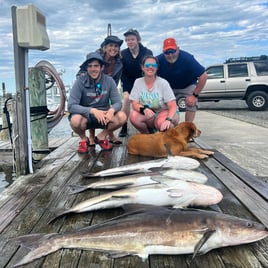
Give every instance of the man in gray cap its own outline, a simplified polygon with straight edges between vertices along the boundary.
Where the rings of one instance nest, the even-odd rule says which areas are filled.
[[[132,89],[134,83],[137,78],[142,77],[141,63],[144,57],[148,55],[153,55],[152,51],[142,45],[140,36],[139,32],[135,29],[130,29],[124,33],[126,45],[129,47],[121,51],[122,58],[123,68],[121,79],[123,91],[123,99],[124,97],[123,106],[123,110],[129,117],[130,109],[130,104],[129,95]],[[124,137],[128,135],[127,128],[127,124],[124,124],[119,134],[120,137]]]
[[[116,84],[112,77],[107,75],[102,72],[105,63],[101,55],[97,52],[93,52],[88,54],[86,59],[81,66],[87,70],[86,74],[82,76],[78,76],[71,90],[68,102],[68,106],[70,125],[74,132],[78,134],[81,139],[78,149],[78,153],[88,153],[88,139],[85,133],[87,129],[95,129],[99,128],[103,129],[94,139],[95,143],[100,145],[103,150],[111,150],[112,148],[106,137],[109,131],[113,131],[121,127],[126,122],[127,118],[125,113],[121,111],[122,103]]]

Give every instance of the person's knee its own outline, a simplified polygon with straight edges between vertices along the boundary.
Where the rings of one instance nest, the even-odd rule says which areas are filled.
[[[121,111],[120,110],[117,114],[118,120],[120,124],[124,124],[127,120],[127,116],[125,112]]]
[[[70,120],[70,125],[74,128],[85,129],[87,124],[87,119],[80,115],[72,115],[71,119]]]

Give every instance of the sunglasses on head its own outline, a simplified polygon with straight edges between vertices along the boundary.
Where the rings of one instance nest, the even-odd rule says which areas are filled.
[[[169,49],[163,53],[166,55],[175,54],[177,50],[175,49]]]
[[[101,85],[100,83],[96,83],[95,86],[95,91],[97,96],[100,96],[102,94],[102,90]]]
[[[147,68],[149,68],[151,66],[153,68],[157,68],[157,63],[146,63],[143,65]]]

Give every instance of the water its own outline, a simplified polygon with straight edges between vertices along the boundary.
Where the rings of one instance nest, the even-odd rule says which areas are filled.
[[[12,163],[5,163],[0,165],[0,193],[9,186],[16,180],[16,175],[15,168]],[[49,135],[49,139],[52,138],[66,137],[71,136],[72,132],[72,130],[69,125],[69,121],[66,115],[61,120],[58,125],[57,125],[50,131]]]

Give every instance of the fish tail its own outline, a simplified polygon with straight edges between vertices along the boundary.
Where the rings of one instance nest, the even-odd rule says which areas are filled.
[[[18,262],[11,267],[15,268],[13,267],[18,267],[22,265],[24,265],[40,258],[56,251],[61,248],[61,247],[60,243],[52,243],[48,242],[51,240],[55,240],[55,238],[61,235],[54,233],[50,234],[33,234],[17,237],[19,238],[12,239],[17,243],[18,243],[23,246],[28,248],[32,250],[24,257]]]
[[[72,212],[70,210],[66,210],[60,209],[58,210],[53,212],[53,216],[52,217],[47,223],[47,224],[51,224],[52,223],[57,219],[60,217],[70,213]]]
[[[84,191],[90,188],[86,187],[88,186],[78,185],[69,185],[68,187],[70,188],[71,192],[70,194],[76,194]]]

